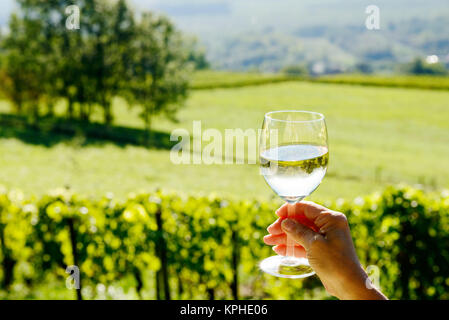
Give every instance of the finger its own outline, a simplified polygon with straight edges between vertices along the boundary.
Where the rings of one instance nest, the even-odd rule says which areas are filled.
[[[302,201],[292,205],[286,203],[279,208],[276,213],[279,217],[284,218],[289,216],[289,210],[294,210],[294,215],[305,215],[308,219],[315,220],[322,212],[329,211],[327,208],[310,201]]]
[[[294,256],[298,258],[305,258],[306,256],[306,252],[304,248],[300,246],[295,246],[294,249]],[[283,245],[278,245],[272,248],[278,254],[284,256],[286,255],[287,249],[286,245],[285,245],[281,244]]]
[[[285,215],[285,211],[287,211],[288,216],[281,217],[280,219],[282,220],[287,218],[293,219],[302,224],[310,228],[316,232],[319,232],[320,228],[317,224],[317,222],[320,218],[322,216],[320,216],[314,221],[306,217],[302,210],[296,210],[296,209],[295,205],[288,205],[287,210],[283,209],[277,212],[280,215]]]
[[[311,243],[315,240],[322,236],[311,229],[292,219],[285,219],[282,223],[282,228],[287,234],[290,237],[296,242],[301,245],[307,250],[309,249]]]
[[[333,211],[328,211],[319,216],[315,221],[316,225],[319,227],[321,232],[325,233],[329,230],[336,227],[338,228],[345,227],[348,225],[346,216],[342,213]]]
[[[281,223],[283,219],[279,218],[271,225],[267,228],[267,230],[270,234],[274,234],[275,235],[284,233],[283,229],[282,231]]]
[[[270,245],[275,245],[286,244],[286,235],[285,233],[281,233],[283,234],[273,235],[274,234],[266,235],[263,239],[265,244]]]
[[[270,245],[286,245],[287,243],[287,237],[285,233],[277,235],[266,235],[263,239],[265,244]],[[301,245],[297,244],[294,245],[297,246],[302,247]]]
[[[302,201],[290,206],[290,209],[287,203],[280,207],[276,212],[276,213],[280,218],[284,218],[289,216],[289,210],[292,210],[292,206],[294,211],[294,215],[304,215],[310,220],[314,221],[322,214],[331,210],[327,209],[327,208],[310,201]]]

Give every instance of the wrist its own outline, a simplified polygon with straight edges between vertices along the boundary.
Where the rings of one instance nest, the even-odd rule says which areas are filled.
[[[372,284],[367,274],[360,264],[351,270],[353,271],[345,276],[342,281],[342,289],[343,289],[337,297],[342,300],[386,300],[387,298],[376,288]]]

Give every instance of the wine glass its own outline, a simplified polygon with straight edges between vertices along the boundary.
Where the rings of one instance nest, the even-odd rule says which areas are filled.
[[[288,203],[288,216],[292,217],[294,213],[294,205],[310,195],[320,184],[327,171],[329,155],[327,141],[327,130],[324,116],[320,113],[304,111],[274,111],[266,114],[264,120],[261,134],[259,151],[260,159],[260,171],[268,185],[272,188],[275,193]],[[306,258],[298,258],[294,256],[294,248],[295,242],[287,236],[287,245],[286,256],[277,255],[264,259],[260,264],[260,268],[265,272],[275,276],[287,278],[303,278],[315,274]]]

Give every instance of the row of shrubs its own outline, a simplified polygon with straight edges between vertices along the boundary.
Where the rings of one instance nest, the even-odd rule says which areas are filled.
[[[253,72],[253,73],[222,71],[203,70],[194,72],[193,80],[191,84],[191,88],[197,90],[204,90],[220,88],[237,88],[241,87],[262,85],[276,83],[299,80],[304,79],[299,77],[280,73],[265,73],[267,74]]]
[[[20,192],[0,189],[0,266],[1,294],[4,298],[13,297],[14,288],[20,287],[24,298],[33,298],[33,289],[44,284],[51,278],[63,289],[66,284],[66,266],[79,265],[81,278],[81,290],[77,291],[78,298],[94,298],[96,288],[114,286],[123,279],[130,279],[135,291],[144,298],[159,299],[249,299],[294,299],[327,297],[317,277],[300,280],[279,279],[259,272],[257,264],[260,260],[274,254],[262,241],[267,226],[275,219],[274,212],[277,206],[273,203],[256,201],[231,201],[215,196],[185,196],[160,192],[130,195],[126,201],[118,201],[109,195],[99,199],[89,199],[65,190],[56,191],[40,198],[27,198]],[[324,204],[348,215],[357,252],[364,266],[374,265],[378,267],[381,289],[392,299],[449,299],[449,194],[432,195],[410,187],[388,187],[381,193],[347,202],[342,200]],[[151,295],[143,294],[151,288]]]
[[[390,87],[422,89],[435,90],[449,90],[449,77],[445,76],[419,76],[407,75],[383,76],[356,74],[351,74],[345,75],[324,76],[315,78],[311,78],[308,80],[314,82],[339,84],[358,85],[367,86]]]
[[[197,89],[234,88],[284,82],[293,81],[308,81],[312,82],[342,84],[369,86],[411,88],[437,90],[449,90],[449,77],[445,76],[421,76],[405,75],[385,76],[375,75],[353,74],[330,75],[313,77],[301,75],[277,74],[244,73],[232,72],[205,71],[197,71],[194,76],[191,88]]]

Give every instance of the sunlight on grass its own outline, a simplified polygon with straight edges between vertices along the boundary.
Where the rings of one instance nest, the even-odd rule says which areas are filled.
[[[155,119],[153,129],[169,133],[176,128],[192,129],[192,120],[202,120],[203,129],[215,128],[223,132],[227,128],[257,129],[261,126],[264,114],[271,110],[296,109],[317,111],[325,114],[329,131],[330,149],[330,165],[328,174],[312,199],[334,199],[340,197],[353,197],[377,190],[386,184],[404,182],[413,184],[420,183],[432,188],[446,187],[449,180],[449,170],[444,164],[449,155],[449,131],[447,102],[449,98],[449,92],[320,84],[300,82],[289,83],[230,89],[220,89],[192,92],[186,106],[178,115],[179,123],[173,123],[161,118]],[[0,182],[8,187],[19,188],[27,193],[40,194],[57,187],[65,186],[96,197],[111,191],[121,198],[130,192],[160,188],[188,193],[201,192],[216,192],[238,198],[273,197],[272,193],[259,174],[257,166],[243,165],[174,165],[170,162],[169,150],[156,150],[132,145],[118,146],[111,142],[101,142],[81,146],[68,139],[50,147],[37,144],[28,144],[17,138],[1,138],[0,143]],[[117,116],[116,121],[118,125],[136,128],[144,128],[142,122],[135,111],[124,104],[123,100],[117,99],[114,106]],[[0,112],[7,111],[6,102],[0,102]]]

